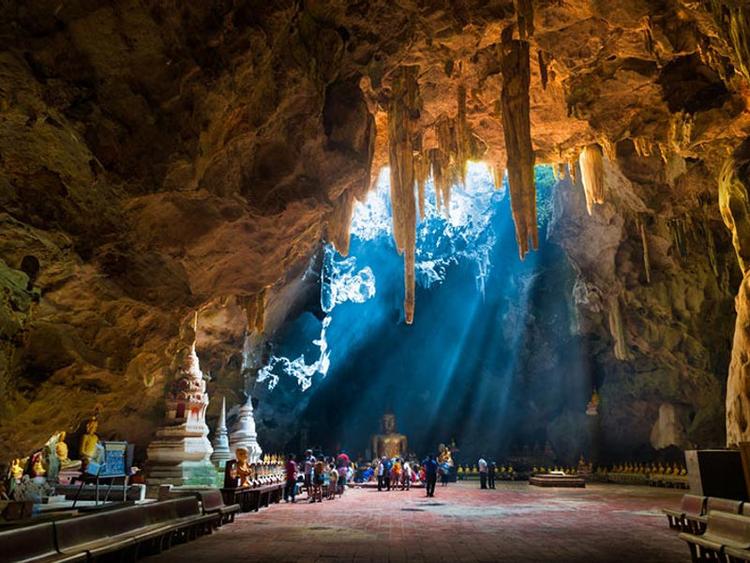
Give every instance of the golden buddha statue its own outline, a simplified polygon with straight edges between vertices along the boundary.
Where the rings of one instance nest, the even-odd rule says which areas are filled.
[[[381,433],[372,437],[372,451],[378,457],[385,457],[389,458],[400,457],[404,457],[407,452],[407,437],[396,432],[396,421],[395,414],[391,413],[385,413],[381,420]]]
[[[453,467],[453,461],[451,449],[444,444],[440,443],[438,449],[439,452],[438,457],[438,463],[442,465],[443,464],[447,464]]]
[[[100,458],[100,450],[99,439],[96,433],[98,426],[97,414],[95,414],[86,422],[86,433],[82,436],[80,444],[80,453],[81,459],[84,464],[88,464],[91,460],[97,462]]]
[[[55,452],[60,465],[60,470],[75,470],[80,469],[82,462],[79,460],[73,460],[69,459],[69,450],[67,445],[65,442],[66,434],[64,431],[59,433],[58,440],[55,446]]]
[[[12,460],[10,471],[11,476],[14,480],[18,481],[22,478],[24,470],[24,462],[21,458],[17,458]]]
[[[245,487],[250,486],[251,480],[252,480],[253,470],[249,463],[249,452],[247,448],[243,447],[238,447],[236,450],[236,460],[237,462],[235,466],[236,475],[239,481],[239,487]]]
[[[46,473],[46,468],[44,467],[42,454],[40,453],[34,454],[32,465],[32,477],[43,477]]]

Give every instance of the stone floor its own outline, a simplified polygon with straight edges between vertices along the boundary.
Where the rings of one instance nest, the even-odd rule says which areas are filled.
[[[666,518],[658,512],[661,507],[677,507],[682,491],[609,485],[591,485],[585,489],[542,489],[522,483],[500,483],[496,490],[480,490],[475,482],[437,488],[436,497],[427,500],[423,490],[384,492],[368,489],[349,490],[341,499],[312,504],[301,501],[273,506],[258,513],[241,515],[234,524],[225,526],[217,533],[174,548],[147,561],[194,563],[224,561],[398,561],[419,562],[508,561],[603,562],[650,561],[663,563],[690,561],[687,547],[667,525]]]

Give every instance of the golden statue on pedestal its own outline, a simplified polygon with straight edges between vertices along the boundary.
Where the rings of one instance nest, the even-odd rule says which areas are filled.
[[[381,420],[381,433],[372,437],[372,450],[374,456],[391,458],[398,457],[404,457],[407,452],[407,436],[397,433],[396,428],[396,418],[394,413],[385,413]]]

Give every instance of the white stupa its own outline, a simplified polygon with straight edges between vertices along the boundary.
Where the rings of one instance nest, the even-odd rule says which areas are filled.
[[[148,474],[147,483],[152,486],[167,483],[177,485],[214,485],[217,473],[209,460],[213,450],[208,438],[209,430],[205,422],[205,415],[209,400],[206,390],[206,382],[200,369],[196,348],[197,312],[191,336],[192,343],[186,350],[183,358],[178,368],[176,377],[166,397],[166,411],[163,425],[156,431],[154,440],[150,443],[147,450],[148,462]]]
[[[210,459],[213,464],[222,469],[228,460],[233,459],[233,455],[230,449],[228,434],[226,423],[226,398],[223,396],[219,421],[215,430],[212,443],[213,449]]]
[[[253,463],[260,461],[262,450],[257,441],[257,434],[253,414],[252,399],[249,394],[247,400],[239,411],[239,416],[229,437],[230,447],[233,455],[237,447],[244,447],[248,449],[250,462]]]

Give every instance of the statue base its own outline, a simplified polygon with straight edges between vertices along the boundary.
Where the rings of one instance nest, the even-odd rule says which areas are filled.
[[[208,460],[201,461],[183,461],[175,465],[157,465],[151,466],[148,470],[148,475],[146,482],[149,487],[158,487],[159,485],[170,484],[177,486],[206,486],[210,487],[219,486],[222,480],[214,465]]]

